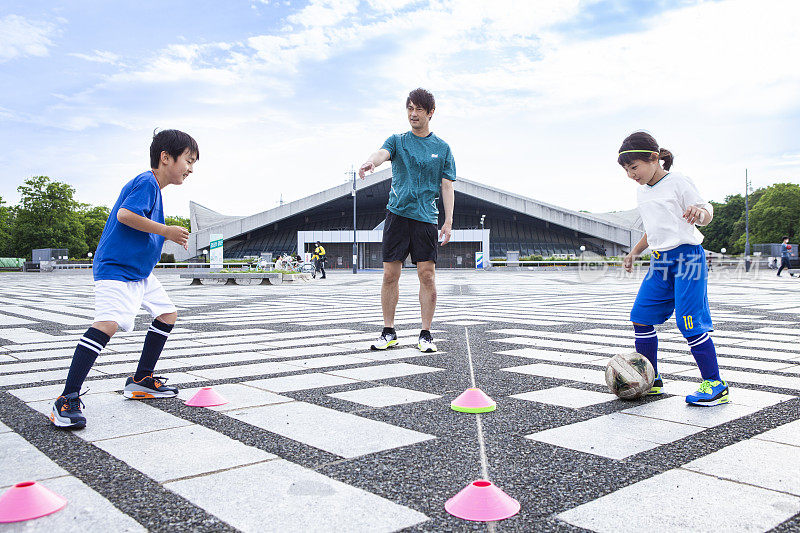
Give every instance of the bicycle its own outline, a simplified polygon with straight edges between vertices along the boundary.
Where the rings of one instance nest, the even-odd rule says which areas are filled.
[[[286,270],[292,272],[313,274],[315,271],[315,267],[313,263],[303,262],[292,259],[281,259],[275,263],[275,268],[281,270]]]

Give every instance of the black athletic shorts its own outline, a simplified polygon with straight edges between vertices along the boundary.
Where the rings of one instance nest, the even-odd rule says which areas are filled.
[[[387,210],[383,233],[383,262],[404,261],[410,252],[412,262],[416,264],[422,261],[436,261],[437,257],[438,231],[436,224],[423,222],[400,216]]]

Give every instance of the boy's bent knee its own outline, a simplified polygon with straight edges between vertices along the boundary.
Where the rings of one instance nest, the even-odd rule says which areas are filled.
[[[167,313],[157,316],[156,319],[166,324],[174,325],[177,319],[177,312],[173,312]]]
[[[111,337],[117,332],[118,328],[117,322],[111,321],[100,321],[92,323],[92,327],[102,332]]]

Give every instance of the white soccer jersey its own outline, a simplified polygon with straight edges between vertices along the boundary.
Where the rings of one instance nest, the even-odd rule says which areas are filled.
[[[687,222],[682,216],[688,206],[696,206],[706,209],[713,217],[713,207],[703,199],[692,180],[681,173],[670,172],[653,186],[641,185],[637,192],[637,201],[650,249],[660,251],[667,251],[683,244],[700,245],[704,237],[694,225]]]

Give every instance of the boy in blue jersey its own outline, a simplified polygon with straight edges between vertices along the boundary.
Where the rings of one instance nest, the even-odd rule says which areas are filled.
[[[154,318],[146,336],[138,366],[134,376],[128,378],[124,388],[125,398],[141,399],[177,396],[177,389],[166,385],[166,379],[153,376],[154,367],[177,318],[176,309],[152,271],[159,259],[165,238],[186,247],[189,232],[182,226],[165,226],[161,190],[169,184],[180,185],[193,170],[193,165],[199,157],[198,145],[192,137],[178,130],[165,130],[154,135],[150,149],[151,170],[142,173],[125,185],[108,218],[96,251],[93,269],[95,289],[95,321],[78,342],[63,391],[52,406],[50,420],[57,427],[73,429],[85,428],[86,420],[82,413],[79,391],[95,360],[117,330],[132,331],[137,312],[143,306]]]
[[[406,108],[411,131],[390,136],[379,150],[373,153],[359,169],[359,175],[363,179],[367,171],[371,171],[390,159],[392,166],[392,180],[383,233],[383,281],[381,294],[384,328],[379,339],[371,348],[377,350],[385,349],[398,343],[394,325],[394,317],[399,295],[399,280],[403,261],[410,253],[412,262],[416,264],[420,286],[419,296],[421,307],[422,329],[419,336],[418,349],[424,352],[433,352],[437,350],[430,333],[436,303],[435,264],[437,257],[437,232],[444,246],[449,241],[452,228],[454,200],[455,163],[449,145],[429,131],[429,122],[434,114],[435,106],[434,96],[423,88],[412,90],[407,99]],[[446,217],[441,229],[437,231],[438,213],[437,201],[441,193]]]

